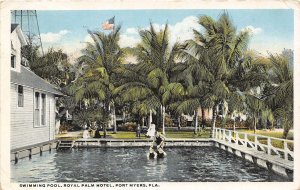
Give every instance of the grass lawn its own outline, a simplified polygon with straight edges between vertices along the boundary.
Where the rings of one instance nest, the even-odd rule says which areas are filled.
[[[115,134],[112,132],[108,132],[107,135],[108,135],[115,139],[137,139],[136,134],[136,132],[124,131],[119,131]],[[141,134],[141,138],[139,139],[146,139],[145,135],[143,134]]]
[[[204,130],[206,131],[199,132],[199,133],[195,135],[193,131],[177,131],[166,131],[166,138],[179,138],[177,139],[184,138],[192,138],[190,139],[197,138],[209,138],[210,131],[208,130]],[[136,139],[136,134],[135,132],[119,131],[115,134],[112,133],[114,132],[108,132],[108,135],[112,137],[112,138],[119,139]],[[141,139],[147,139],[147,137],[143,134],[141,134]]]
[[[67,132],[69,133],[57,134],[56,137],[57,139],[64,140],[75,140],[81,138],[82,138],[83,134],[83,132]]]
[[[260,130],[256,130],[256,134],[258,135],[269,136],[269,137],[282,138],[282,133],[284,132],[278,131],[270,131]],[[279,140],[272,140],[271,145],[272,143],[272,146],[283,149],[283,142]],[[254,134],[254,131],[252,130],[239,130],[237,131],[247,133],[251,134]],[[267,139],[259,139],[259,142],[263,144],[267,144]],[[293,133],[291,132],[289,132],[288,137],[289,140],[293,140]],[[288,146],[290,150],[292,150],[294,149],[293,145],[294,147],[293,143],[288,143]],[[254,136],[248,136],[248,139],[253,142],[254,142]],[[239,135],[240,138],[244,138],[244,135],[242,134]]]
[[[167,131],[165,136],[168,138],[179,138],[177,139],[184,138],[189,138],[193,139],[198,138],[209,138],[210,132],[209,130],[205,130],[201,132],[198,132],[198,134],[194,134],[194,132],[192,131],[182,131],[176,132],[178,131],[170,132],[172,131]]]
[[[256,130],[256,134],[259,135],[270,136],[268,137],[282,138],[283,132],[279,131],[270,131],[260,130]],[[254,131],[252,130],[238,130],[239,132],[243,132],[247,133],[254,134]],[[293,132],[289,132],[287,139],[292,140],[293,140]]]

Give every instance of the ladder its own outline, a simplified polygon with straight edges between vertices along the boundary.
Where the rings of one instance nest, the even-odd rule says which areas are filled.
[[[73,148],[74,144],[74,141],[72,140],[62,140],[61,142],[60,140],[57,146],[57,150],[64,149],[69,149]]]

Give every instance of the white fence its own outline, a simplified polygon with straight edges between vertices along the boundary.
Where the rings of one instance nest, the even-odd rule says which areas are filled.
[[[289,148],[294,146],[293,141],[289,140],[271,137],[260,135],[241,132],[223,129],[219,128],[215,128],[214,133],[214,138],[218,140],[222,140],[226,142],[231,143],[242,146],[257,150],[258,151],[264,152],[269,155],[277,156],[286,160],[294,160],[294,152]],[[273,146],[276,143],[277,147]]]

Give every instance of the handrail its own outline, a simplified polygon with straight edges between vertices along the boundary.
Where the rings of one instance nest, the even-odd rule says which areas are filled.
[[[213,134],[214,134],[213,138],[219,140],[220,140],[242,146],[254,149],[258,151],[262,151],[268,154],[269,155],[273,155],[277,156],[282,157],[286,160],[294,159],[294,155],[293,150],[289,150],[288,143],[293,143],[293,141],[292,140],[282,139],[274,137],[271,137],[263,135],[254,134],[242,132],[234,131],[226,129],[219,128],[215,128]],[[283,142],[283,148],[275,147],[271,144],[273,140]],[[264,144],[259,141],[259,139],[263,139],[261,138],[267,139],[267,144]],[[249,135],[250,136],[254,137],[254,141],[248,139]],[[243,138],[240,137],[240,135],[243,135]]]
[[[253,134],[251,133],[241,132],[225,129],[220,128],[216,128],[214,129],[219,129],[227,131],[230,131],[234,133],[244,134],[245,136],[245,133],[248,137],[249,135],[252,136],[257,136],[265,138],[271,138],[272,140],[276,140],[285,141],[289,143],[294,143],[294,142],[293,140],[285,139],[274,137],[267,136],[263,135]]]

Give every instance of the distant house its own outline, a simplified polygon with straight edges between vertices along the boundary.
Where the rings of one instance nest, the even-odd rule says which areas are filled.
[[[55,139],[55,112],[56,108],[55,103],[55,97],[63,95],[58,89],[41,78],[34,73],[28,68],[22,65],[21,47],[27,44],[26,40],[18,24],[11,24],[11,80],[10,92],[11,110],[11,149],[19,148],[53,140]]]

